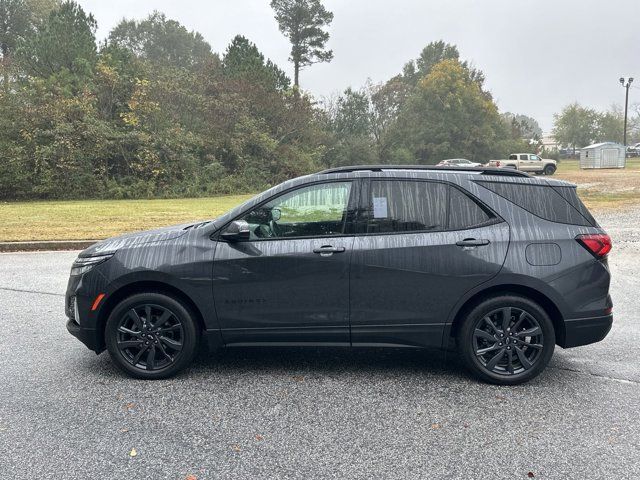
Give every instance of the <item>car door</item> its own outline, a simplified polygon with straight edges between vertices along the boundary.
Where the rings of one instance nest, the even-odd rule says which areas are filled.
[[[454,305],[466,292],[497,274],[503,264],[509,241],[509,226],[460,189],[445,183],[413,180],[381,179],[371,181],[363,190],[362,212],[358,219],[358,234],[353,246],[351,277],[351,336],[353,345],[383,344],[421,346],[440,346],[444,327]]]
[[[228,344],[272,343],[277,344],[314,343],[349,345],[349,263],[354,237],[351,231],[356,199],[356,183],[349,181],[334,181],[304,186],[277,196],[246,213],[241,218],[249,223],[250,237],[248,241],[228,242],[220,240],[216,249],[213,273],[213,291],[216,310],[224,341]]]
[[[520,155],[521,160],[520,163],[521,167],[520,169],[524,171],[533,172],[537,171],[542,169],[540,158],[536,155]]]

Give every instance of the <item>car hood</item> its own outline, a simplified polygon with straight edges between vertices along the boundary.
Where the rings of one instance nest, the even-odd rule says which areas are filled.
[[[87,257],[112,253],[124,247],[128,247],[171,240],[181,237],[197,224],[190,223],[175,225],[152,230],[125,234],[100,241],[94,244],[80,253],[80,257]]]

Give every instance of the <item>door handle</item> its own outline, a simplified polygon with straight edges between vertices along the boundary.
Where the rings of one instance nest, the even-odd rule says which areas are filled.
[[[489,244],[491,242],[487,239],[480,239],[469,238],[456,242],[457,247],[458,246],[465,247],[471,247],[484,246]]]
[[[322,256],[330,256],[334,253],[340,253],[345,252],[345,247],[335,247],[328,245],[326,245],[321,247],[313,249],[313,253],[319,254]]]

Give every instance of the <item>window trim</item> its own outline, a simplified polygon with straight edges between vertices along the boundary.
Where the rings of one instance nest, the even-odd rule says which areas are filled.
[[[355,233],[356,236],[371,236],[394,235],[420,234],[454,232],[457,232],[481,228],[505,222],[505,220],[501,217],[492,209],[470,192],[458,185],[448,181],[432,179],[397,177],[369,177],[363,180],[363,184],[360,190],[360,200],[354,221]],[[366,227],[369,220],[368,216],[370,212],[369,198],[371,191],[371,183],[374,181],[397,181],[414,182],[437,183],[453,188],[455,188],[485,211],[493,217],[489,221],[472,226],[455,229],[448,228],[450,211],[450,190],[447,189],[447,205],[446,218],[447,228],[436,230],[416,230],[392,232],[366,232]],[[365,231],[360,231],[363,226]],[[364,219],[362,215],[368,215]]]
[[[282,191],[258,203],[251,206],[229,221],[217,230],[215,237],[217,241],[222,241],[226,243],[240,243],[305,239],[341,238],[354,236],[356,233],[348,231],[354,229],[355,218],[358,204],[361,180],[356,178],[344,178],[342,179],[320,180],[298,185]],[[305,188],[317,185],[331,184],[332,183],[351,183],[351,187],[347,204],[347,208],[346,217],[344,223],[344,233],[336,235],[297,236],[260,238],[244,240],[239,240],[232,242],[222,239],[220,236],[231,223],[240,219],[250,212],[286,194]]]

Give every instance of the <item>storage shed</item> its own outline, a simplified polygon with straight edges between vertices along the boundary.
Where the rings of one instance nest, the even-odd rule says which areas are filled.
[[[626,160],[626,150],[623,145],[612,142],[604,142],[595,144],[582,148],[580,152],[580,168],[584,169],[599,168],[624,168]]]

